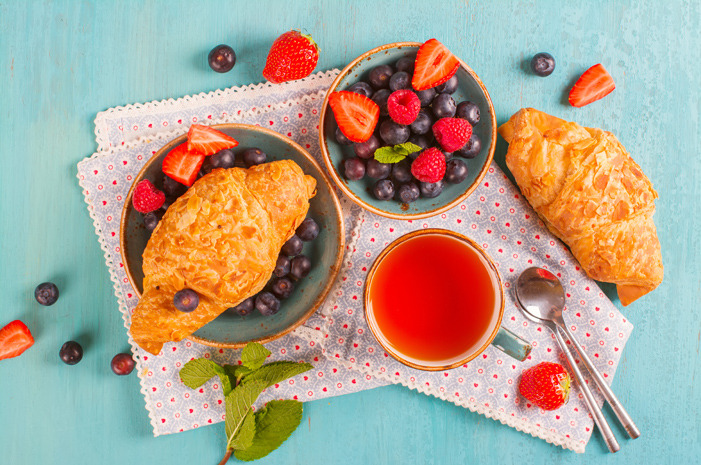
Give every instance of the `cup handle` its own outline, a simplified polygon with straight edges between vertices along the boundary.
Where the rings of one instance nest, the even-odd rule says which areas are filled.
[[[523,361],[530,355],[532,348],[529,342],[528,342],[509,330],[502,326],[493,340],[491,344],[516,360]]]

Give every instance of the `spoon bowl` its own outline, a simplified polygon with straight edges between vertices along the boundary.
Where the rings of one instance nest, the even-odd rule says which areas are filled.
[[[516,288],[516,297],[522,309],[526,311],[526,315],[539,322],[548,321],[558,323],[562,321],[562,311],[565,305],[565,294],[563,286],[557,277],[549,271],[541,268],[534,267],[526,269],[522,272],[517,281]]]

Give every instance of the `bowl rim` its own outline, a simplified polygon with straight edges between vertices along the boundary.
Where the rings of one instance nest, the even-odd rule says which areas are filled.
[[[240,123],[222,123],[208,126],[217,129],[243,129],[263,133],[278,139],[303,155],[318,171],[324,184],[329,188],[335,209],[339,244],[336,258],[327,275],[329,279],[326,284],[308,310],[294,323],[288,327],[274,334],[241,343],[228,343],[210,340],[192,334],[184,338],[207,346],[218,348],[236,349],[245,347],[249,342],[255,342],[263,344],[279,338],[289,333],[304,323],[323,304],[336,281],[345,255],[346,244],[345,229],[345,221],[341,205],[332,183],[317,160],[301,146],[289,138],[272,130],[259,126]],[[136,288],[125,250],[126,240],[125,227],[132,200],[133,191],[137,183],[144,178],[145,173],[160,156],[186,140],[187,132],[166,143],[150,157],[133,180],[121,211],[119,240],[120,254],[128,280],[137,297],[141,298],[141,292]],[[314,177],[319,181],[315,173]]]
[[[468,72],[483,91],[488,104],[488,110],[491,116],[491,123],[492,129],[488,155],[480,171],[475,179],[465,192],[446,205],[423,212],[408,214],[400,214],[382,210],[366,202],[359,197],[350,189],[337,171],[331,159],[324,134],[324,121],[329,107],[328,102],[330,94],[335,91],[340,82],[359,62],[372,55],[388,49],[406,47],[419,47],[424,44],[420,42],[395,42],[373,48],[359,56],[348,64],[336,77],[327,91],[321,107],[319,123],[319,143],[325,165],[330,175],[342,191],[354,202],[363,208],[382,217],[404,220],[413,220],[427,218],[444,212],[454,207],[465,200],[477,187],[485,176],[492,162],[496,146],[496,136],[497,132],[496,115],[491,98],[484,84],[478,76],[463,60],[456,56],[462,68]]]
[[[484,352],[493,341],[500,330],[504,314],[506,297],[502,279],[494,261],[476,241],[462,234],[451,230],[440,228],[428,228],[411,231],[399,237],[386,246],[376,258],[369,270],[365,281],[363,293],[364,317],[375,339],[386,352],[404,365],[423,371],[441,371],[456,368],[470,362]],[[398,353],[377,334],[381,332],[369,317],[369,297],[371,284],[378,267],[387,255],[403,242],[416,237],[433,234],[452,237],[463,242],[485,258],[489,268],[495,277],[498,289],[496,293],[500,298],[500,303],[497,322],[485,343],[471,355],[451,364],[439,366],[422,365],[406,359]]]

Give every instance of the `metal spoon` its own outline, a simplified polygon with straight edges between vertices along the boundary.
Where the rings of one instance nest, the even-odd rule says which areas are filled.
[[[607,422],[596,402],[558,328],[561,328],[573,343],[612,407],[617,416],[630,435],[635,438],[640,434],[625,410],[593,365],[591,361],[569,331],[562,317],[562,310],[565,304],[565,297],[564,290],[559,280],[550,271],[534,267],[525,270],[518,278],[516,288],[516,298],[524,314],[530,319],[551,329],[567,358],[568,362],[580,385],[585,401],[611,452],[617,452],[620,447]]]

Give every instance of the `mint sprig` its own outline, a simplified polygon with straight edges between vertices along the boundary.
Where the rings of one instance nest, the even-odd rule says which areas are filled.
[[[410,142],[405,142],[405,143],[392,146],[380,147],[374,153],[374,157],[378,162],[383,163],[391,164],[400,162],[412,153],[423,150],[420,146],[419,146]]]
[[[312,364],[283,361],[264,363],[270,352],[259,343],[249,343],[242,351],[240,365],[220,365],[208,359],[201,358],[189,361],[180,369],[180,377],[184,384],[193,389],[198,388],[217,375],[221,381],[225,398],[226,413],[225,418],[225,429],[227,441],[225,456],[220,465],[226,463],[233,453],[240,460],[249,461],[264,457],[281,445],[299,425],[302,415],[302,403],[295,400],[269,401],[266,407],[254,413],[252,406],[264,389],[291,377],[307,371],[313,368]]]

